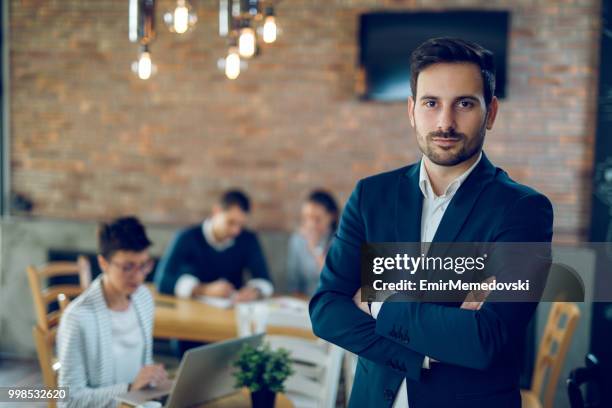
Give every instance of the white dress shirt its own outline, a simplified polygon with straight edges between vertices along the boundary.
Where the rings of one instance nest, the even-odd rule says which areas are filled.
[[[426,243],[432,242],[444,214],[450,202],[461,185],[481,160],[482,151],[478,158],[472,166],[465,172],[450,183],[442,195],[438,196],[433,191],[425,166],[423,157],[420,163],[419,182],[419,186],[423,196],[423,202],[421,220],[421,242]],[[406,384],[405,378],[402,382],[394,401],[393,408],[408,408],[408,400]],[[371,314],[376,319],[382,306],[383,302],[373,302],[371,306]],[[423,368],[430,369],[430,359],[426,356],[423,363]]]
[[[213,232],[212,219],[206,219],[202,224],[202,232],[207,243],[216,251],[220,252],[225,250],[234,245],[235,241],[234,239],[229,239],[222,241],[216,240]],[[188,274],[183,274],[177,281],[175,288],[175,296],[182,298],[190,298],[195,287],[200,284],[200,280],[195,276]],[[272,295],[274,290],[273,286],[270,281],[260,278],[254,278],[246,282],[246,286],[255,288],[259,290],[264,298]]]

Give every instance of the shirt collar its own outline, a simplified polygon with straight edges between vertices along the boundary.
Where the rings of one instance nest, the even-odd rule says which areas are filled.
[[[469,169],[452,181],[447,187],[444,193],[439,197],[449,197],[454,195],[461,185],[479,163],[482,157],[482,150],[479,154],[478,158]],[[437,198],[432,188],[424,163],[424,158],[422,158],[420,162],[419,182],[419,186],[424,197],[426,198]]]
[[[212,219],[208,218],[203,221],[202,226],[202,230],[204,237],[208,244],[216,250],[221,251],[226,249],[233,245],[235,240],[233,239],[229,239],[221,242],[216,240],[214,236],[213,231]]]

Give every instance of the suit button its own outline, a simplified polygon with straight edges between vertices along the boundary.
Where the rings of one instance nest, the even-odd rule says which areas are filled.
[[[390,401],[392,401],[394,398],[394,394],[392,390],[390,389],[385,389],[384,392],[384,396],[385,400]]]

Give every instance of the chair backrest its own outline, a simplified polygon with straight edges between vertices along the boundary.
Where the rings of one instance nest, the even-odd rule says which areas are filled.
[[[58,327],[57,324],[53,327],[46,329],[41,328],[37,323],[33,328],[32,333],[42,374],[43,382],[44,386],[50,388],[58,387],[57,380],[60,364],[57,360],[55,354],[55,346]],[[65,295],[59,293],[58,300],[60,307],[60,311],[63,313],[70,302]],[[56,408],[55,402],[51,401],[47,404],[49,408]]]
[[[552,408],[554,402],[555,392],[565,358],[580,316],[580,311],[575,303],[567,302],[553,302],[551,309],[537,355],[531,387],[531,391],[540,398],[543,403],[543,408]],[[540,396],[543,390],[543,398]]]
[[[352,389],[355,374],[357,365],[358,357],[356,354],[346,351],[343,364],[344,384],[345,388],[345,401],[348,403]]]
[[[86,257],[79,257],[78,262],[53,262],[39,268],[30,265],[27,269],[28,278],[33,298],[37,324],[43,331],[47,331],[58,324],[61,311],[48,312],[48,307],[50,303],[57,301],[59,294],[63,294],[69,298],[73,298],[79,295],[84,289],[88,287],[91,281],[91,267]],[[50,286],[43,286],[41,281],[46,280],[52,277],[63,276],[72,276],[70,275],[79,277],[79,285],[70,284],[72,285],[65,284]]]
[[[42,372],[43,382],[46,387],[57,387],[57,370],[59,366],[55,359],[54,349],[57,332],[57,327],[47,331],[43,330],[37,325],[35,325],[32,330],[40,367]]]
[[[333,344],[323,341],[311,340],[294,337],[273,335],[267,335],[266,340],[273,349],[283,348],[289,351],[294,374],[288,378],[285,384],[285,393],[292,402],[296,408],[335,408],[344,354],[344,350]]]
[[[321,339],[309,339],[302,337],[279,335],[267,335],[266,340],[270,345],[272,349],[284,348],[290,352],[294,374],[288,378],[285,384],[285,393],[296,408],[335,408],[336,399],[342,366],[344,350]],[[281,298],[263,302],[256,302],[249,304],[239,304],[235,307],[237,327],[239,336],[245,336],[266,331],[267,326],[291,328],[311,332],[312,328],[308,314],[307,307],[296,300]]]

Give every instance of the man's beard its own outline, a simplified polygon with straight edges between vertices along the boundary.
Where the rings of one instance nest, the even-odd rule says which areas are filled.
[[[466,143],[468,137],[463,133],[458,133],[453,129],[446,131],[429,132],[426,137],[422,138],[418,135],[418,130],[414,127],[417,134],[417,138],[424,141],[425,146],[422,146],[421,143],[417,143],[422,153],[430,159],[435,164],[448,167],[457,165],[468,160],[481,151],[483,145],[486,132],[486,121],[481,127],[477,138],[472,140],[471,144]],[[445,150],[440,147],[434,145],[433,138],[439,138],[458,139],[458,143],[462,143],[461,147],[456,153],[450,154],[448,153],[451,149],[445,151],[445,153],[440,154],[439,150]]]

